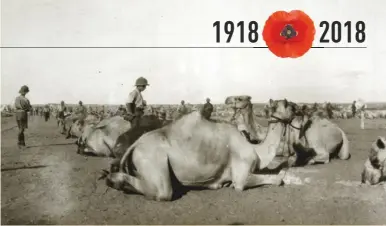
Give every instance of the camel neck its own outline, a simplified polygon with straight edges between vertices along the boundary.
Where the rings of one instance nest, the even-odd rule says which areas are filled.
[[[281,136],[282,136],[285,125],[279,122],[275,123],[270,123],[268,127],[268,131],[266,136],[263,142],[262,143],[255,146],[255,151],[258,156],[259,156],[260,160],[259,170],[260,169],[262,169],[268,166],[269,163],[273,161],[273,160],[276,155],[276,151],[280,144],[281,140]]]

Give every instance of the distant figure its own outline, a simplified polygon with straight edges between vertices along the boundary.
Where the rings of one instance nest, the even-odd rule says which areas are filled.
[[[264,109],[264,114],[266,115],[264,115],[267,119],[270,115],[270,109],[268,104],[266,104],[265,103],[264,107],[263,111]]]
[[[213,109],[214,109],[212,104],[210,103],[210,99],[208,98],[207,97],[206,102],[203,107],[201,112],[204,118],[208,119],[209,120],[213,111]]]
[[[303,103],[302,109],[302,113],[305,115],[309,115],[309,109],[308,105],[304,104]]]
[[[158,117],[160,121],[165,121],[166,119],[166,112],[162,107],[158,112]]]
[[[360,118],[361,120],[360,125],[361,129],[364,129],[365,127],[365,122],[364,117],[365,111],[367,107],[367,106],[364,101],[365,100],[358,99],[358,101],[356,101],[355,106],[357,112],[357,114],[359,110],[360,114]]]
[[[19,148],[23,148],[26,146],[25,141],[24,130],[28,128],[28,112],[32,110],[32,107],[29,101],[25,96],[29,91],[29,90],[28,86],[24,85],[25,86],[22,86],[19,92],[20,96],[16,97],[15,102],[16,116],[16,120],[19,131],[18,132],[18,146]]]
[[[44,108],[42,107],[39,108],[39,113],[42,118],[44,117]]]
[[[353,118],[354,117],[356,116],[356,109],[357,111],[356,106],[356,102],[354,99],[352,106],[351,106]]]
[[[315,102],[312,108],[312,109],[314,112],[318,110],[318,104]]]
[[[125,117],[127,120],[136,124],[140,118],[144,115],[144,109],[146,105],[146,101],[143,99],[142,92],[147,88],[145,87],[149,86],[147,79],[143,77],[139,77],[136,81],[135,84],[136,88],[131,92],[130,92],[128,100],[126,104],[127,116]]]
[[[126,110],[123,105],[120,105],[118,109],[115,114],[119,116],[124,117],[126,114],[127,113]]]
[[[43,109],[44,118],[46,122],[49,120],[50,116],[50,109],[48,104],[46,104]]]
[[[178,114],[177,118],[179,118],[186,114],[187,114],[187,108],[185,104],[185,101],[183,100],[182,99],[181,104],[177,109]]]
[[[67,134],[66,139],[72,138],[71,137],[71,132],[72,124],[78,120],[84,120],[86,118],[87,114],[87,110],[85,106],[84,106],[82,101],[80,101],[79,100],[78,105],[75,109],[74,115],[72,115],[71,119],[71,123],[66,131],[67,131]]]
[[[61,102],[58,108],[58,124],[60,127],[60,133],[64,134],[66,130],[65,121],[64,123],[65,116],[65,112],[67,112],[67,108],[64,102],[65,101],[61,101]]]
[[[75,112],[77,115],[85,115],[87,114],[87,110],[85,106],[84,106],[82,101],[79,101],[78,105]]]
[[[329,119],[332,119],[333,115],[332,108],[332,106],[330,102],[328,102],[326,106],[326,109],[328,116]]]

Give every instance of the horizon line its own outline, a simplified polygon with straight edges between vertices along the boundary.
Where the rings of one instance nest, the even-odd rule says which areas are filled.
[[[294,101],[295,103],[306,104],[314,104],[315,102],[319,104],[322,103],[327,103],[329,102],[333,104],[350,104],[353,102],[344,102],[322,101],[324,102],[316,101]],[[93,105],[105,105],[109,106],[120,105],[125,105],[123,104],[106,104],[98,103],[100,104],[92,103],[83,103],[84,106]],[[158,103],[154,103],[156,104],[148,104],[148,106],[159,105],[180,105],[180,103],[162,103],[164,104]],[[386,104],[386,100],[384,101],[371,101],[365,103],[367,104]],[[32,106],[37,105],[55,104],[60,104],[60,102],[56,103],[33,103]],[[186,105],[196,105],[205,104],[205,102],[199,103],[189,103],[185,102]],[[265,102],[252,102],[252,104],[265,104],[269,102],[267,101]],[[211,102],[211,104],[216,105],[222,105],[226,103]],[[78,103],[64,103],[67,105],[78,105]],[[3,104],[3,103],[0,105],[11,105],[9,104]],[[290,100],[288,99],[288,101],[292,101]]]

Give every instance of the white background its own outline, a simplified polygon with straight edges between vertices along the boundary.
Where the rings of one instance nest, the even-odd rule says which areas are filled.
[[[366,22],[366,49],[312,49],[303,57],[296,59],[282,59],[275,56],[267,49],[1,49],[1,103],[6,104],[12,102],[22,84],[28,85],[31,91],[28,96],[32,103],[58,102],[63,100],[71,104],[81,100],[85,103],[122,104],[133,87],[136,77],[145,76],[151,85],[143,94],[149,104],[177,104],[182,99],[191,103],[203,103],[208,96],[215,103],[222,103],[227,95],[250,94],[254,102],[265,102],[270,98],[287,98],[293,101],[310,102],[318,101],[347,102],[360,98],[369,101],[386,101],[386,71],[383,66],[386,55],[385,1],[333,0],[314,1],[306,0],[238,0],[105,0],[1,0],[1,30],[2,46],[186,46],[210,46],[223,45],[240,46],[236,32],[231,44],[215,44],[215,30],[212,26],[214,21],[258,21],[260,25],[260,38],[256,46],[265,46],[261,33],[266,20],[273,11],[299,9],[304,11],[314,20],[317,32],[313,46],[320,46],[319,41],[322,30],[318,23],[323,20],[353,21],[362,20]],[[338,46],[348,46],[343,40]],[[352,42],[351,46],[360,45]]]

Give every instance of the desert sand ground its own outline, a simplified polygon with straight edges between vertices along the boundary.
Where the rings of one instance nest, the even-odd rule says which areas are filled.
[[[130,195],[110,189],[106,192],[104,181],[95,181],[100,170],[108,167],[109,158],[102,158],[81,156],[77,154],[74,140],[67,140],[59,133],[55,119],[45,123],[39,116],[31,116],[29,124],[29,128],[26,134],[28,148],[20,151],[16,146],[17,131],[14,117],[2,118],[1,150],[2,214],[2,224],[237,224],[386,224],[386,185],[371,186],[360,186],[360,174],[371,143],[380,135],[385,136],[386,119],[379,119],[366,122],[367,130],[359,130],[359,119],[352,119],[336,121],[348,135],[352,156],[349,161],[333,160],[329,165],[317,165],[290,169],[285,180],[287,184],[281,187],[262,187],[239,193],[230,188],[219,190],[198,190],[190,191],[179,199],[172,202],[161,202],[149,201],[139,195]],[[262,119],[261,123],[266,125],[266,120]]]

